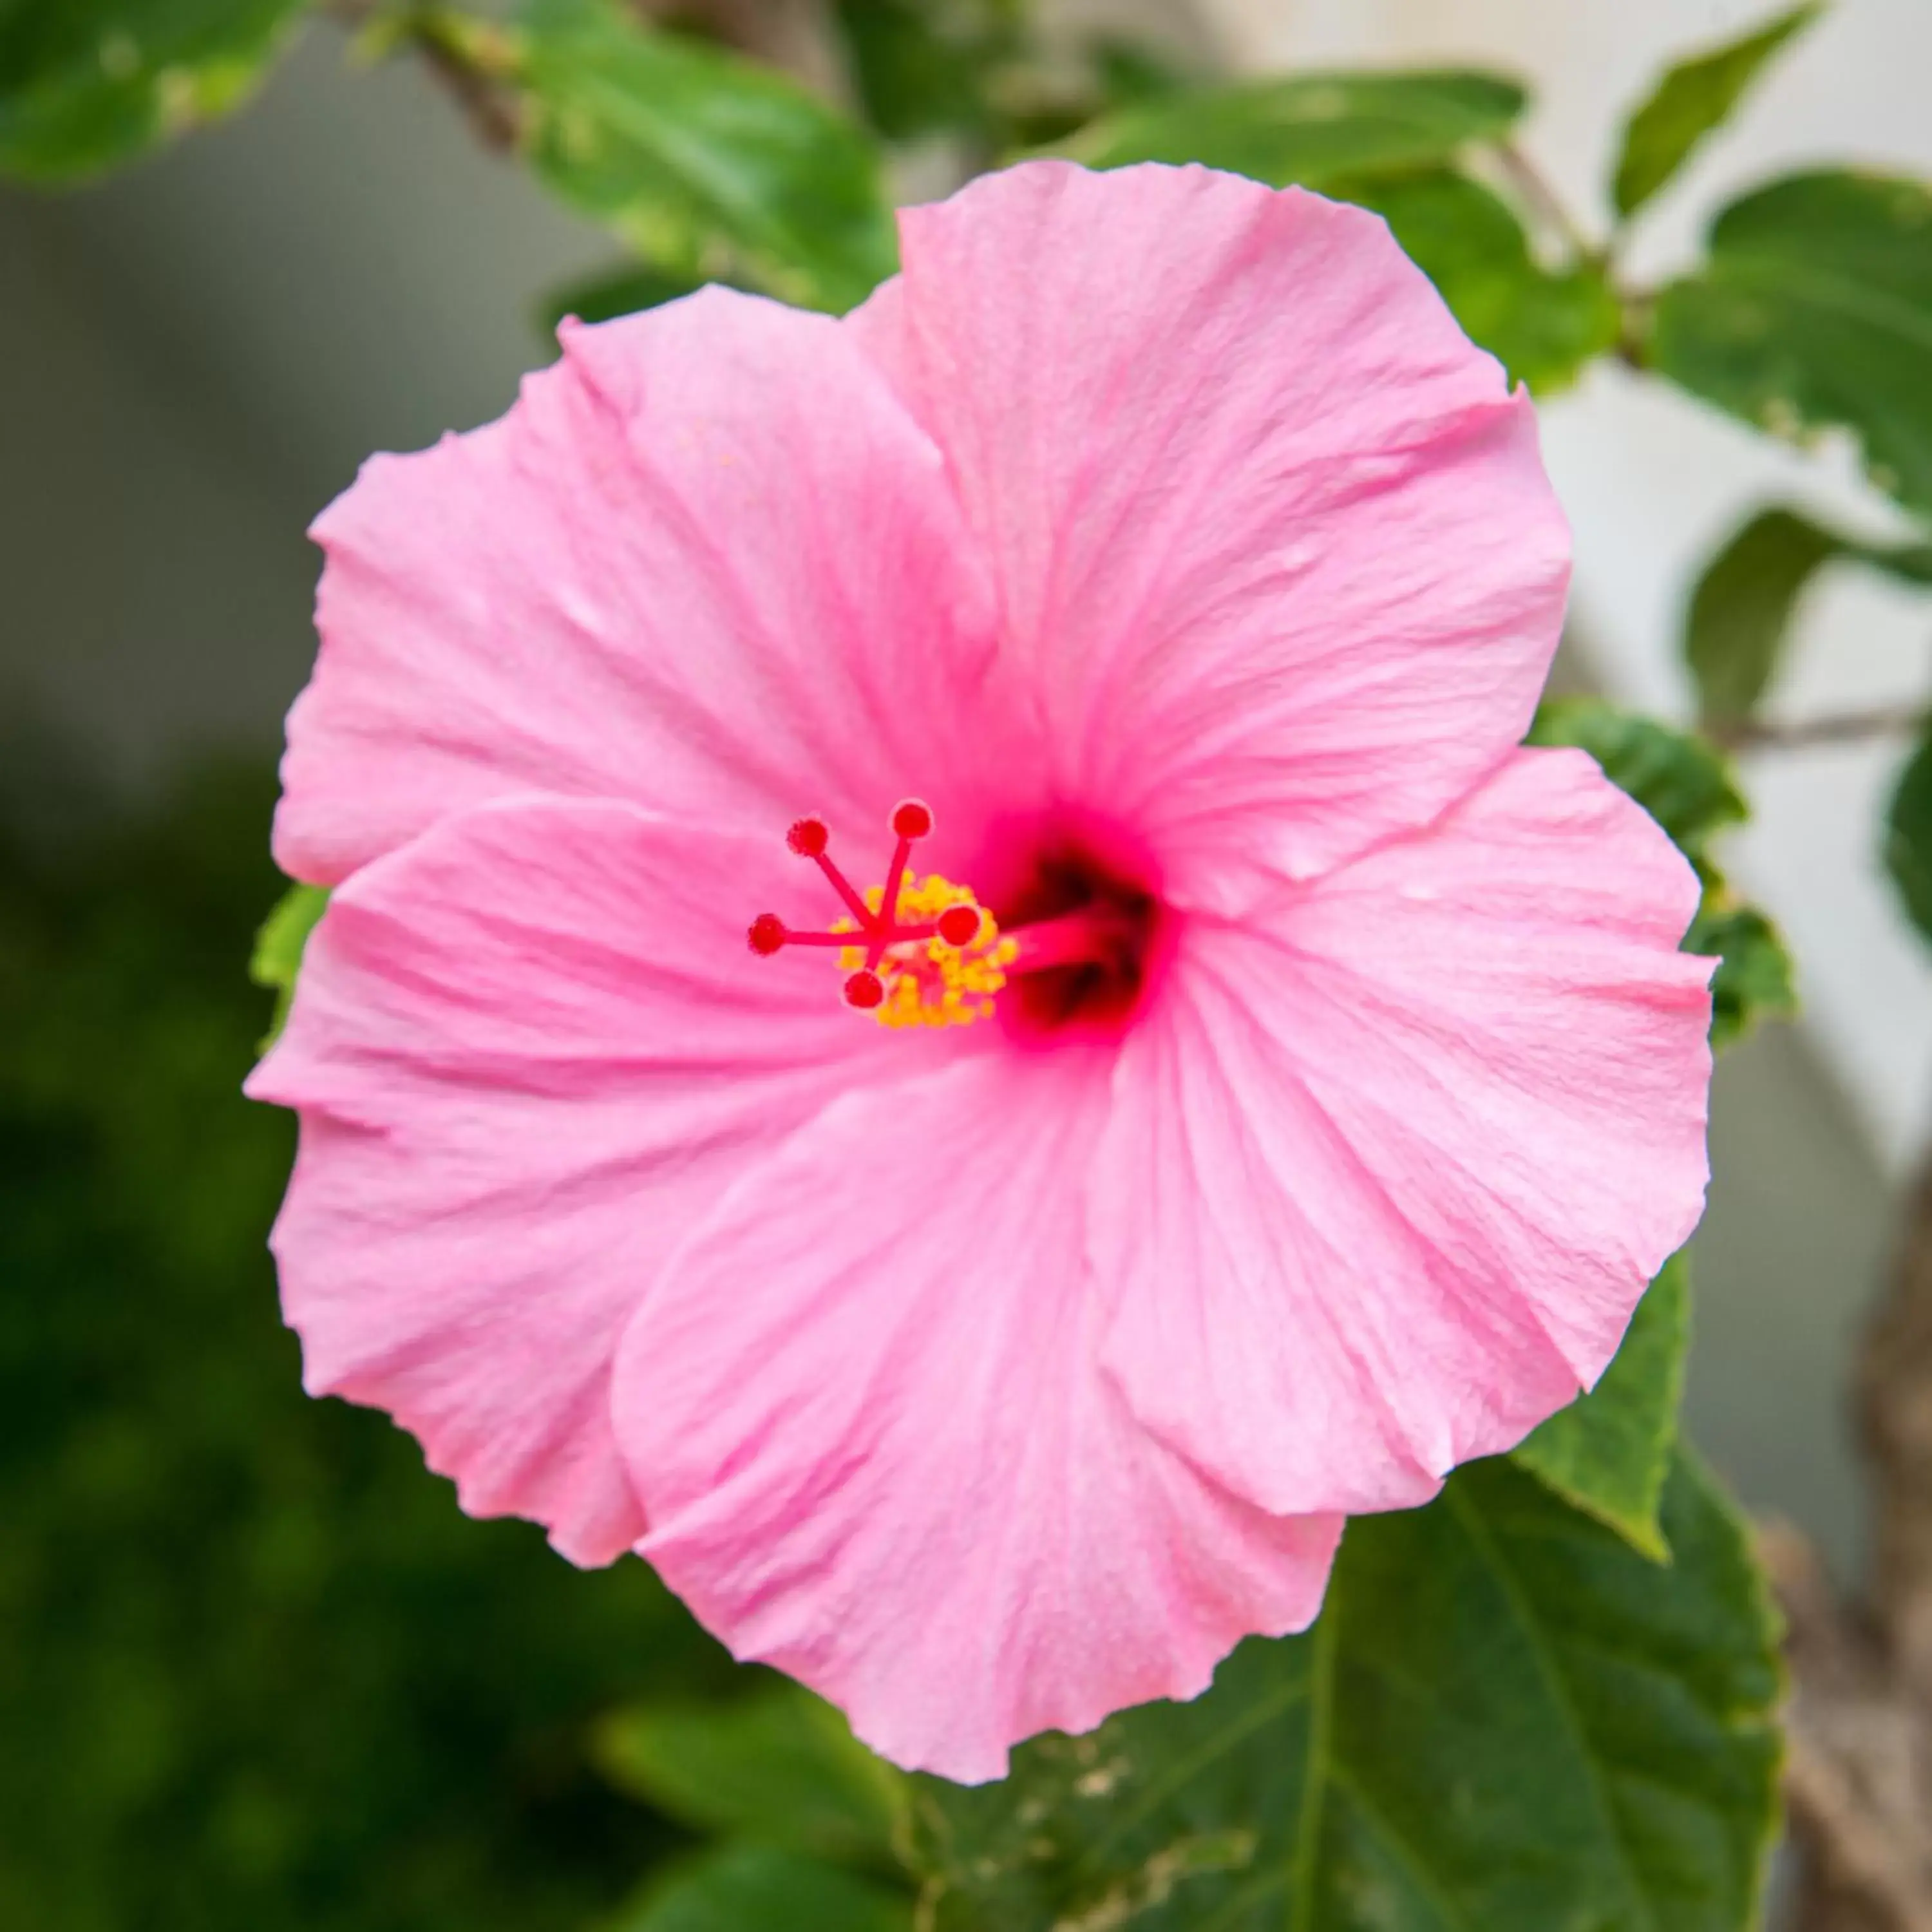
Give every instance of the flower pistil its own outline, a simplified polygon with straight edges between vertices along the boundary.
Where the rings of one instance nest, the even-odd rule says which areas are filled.
[[[912,847],[933,830],[933,814],[922,801],[907,799],[896,807],[889,822],[897,841],[885,883],[860,894],[829,854],[829,830],[820,818],[802,818],[790,827],[787,842],[793,852],[817,863],[849,912],[823,931],[798,931],[770,912],[760,914],[749,927],[748,940],[754,952],[768,957],[790,944],[836,948],[846,1004],[892,1028],[961,1025],[988,1016],[1018,950],[968,887],[934,874],[915,878],[909,870]]]

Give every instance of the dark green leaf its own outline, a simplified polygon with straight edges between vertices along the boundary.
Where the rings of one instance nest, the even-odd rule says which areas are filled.
[[[1594,1389],[1545,1422],[1514,1452],[1516,1460],[1566,1501],[1613,1528],[1634,1547],[1656,1561],[1669,1558],[1658,1516],[1674,1443],[1689,1328],[1688,1267],[1681,1253],[1667,1262],[1640,1304],[1617,1354]]]
[[[998,114],[990,98],[1002,68],[1021,49],[1019,10],[1010,0],[836,0],[833,16],[848,52],[856,91],[868,118],[888,140],[899,140],[941,131],[985,132],[997,123]]]
[[[1748,809],[1722,756],[1714,748],[1696,736],[1596,699],[1580,698],[1551,700],[1540,709],[1527,740],[1534,745],[1580,746],[1594,758],[1611,780],[1642,804],[1678,845],[1703,871],[1706,845],[1712,835],[1748,818]]]
[[[292,886],[274,906],[258,931],[249,964],[249,976],[255,984],[274,991],[276,995],[269,1029],[260,1046],[264,1053],[278,1036],[285,1024],[308,938],[326,908],[330,895],[326,889],[299,882]]]
[[[1932,585],[1932,545],[1873,546],[1824,528],[1798,512],[1778,506],[1760,512],[1744,524],[1708,566],[1693,595],[1687,618],[1684,652],[1697,685],[1706,720],[1724,725],[1748,718],[1777,670],[1798,597],[1819,568],[1834,559],[1857,561],[1907,581]]]
[[[1816,19],[1823,9],[1816,0],[1809,0],[1777,16],[1762,29],[1670,68],[1626,128],[1614,182],[1613,199],[1619,215],[1628,217],[1672,178],[1702,139],[1725,122],[1765,66],[1787,41]]]
[[[0,0],[0,172],[44,182],[85,177],[135,157],[166,138],[216,118],[239,104],[251,92],[305,6],[307,0]]]
[[[1429,1508],[1351,1522],[1323,1617],[1310,1636],[1242,1646],[1199,1700],[1130,1711],[1085,1739],[1042,1738],[1022,1750],[1007,1785],[966,1790],[921,1780],[928,1856],[943,1882],[936,1916],[943,1932],[1035,1932],[1131,1926],[1133,1932],[1741,1932],[1754,1924],[1774,1815],[1778,1682],[1773,1624],[1741,1526],[1700,1469],[1679,1456],[1666,1489],[1661,1520],[1674,1561],[1660,1568],[1504,1460],[1469,1466]]]
[[[1910,918],[1922,934],[1932,940],[1932,731],[1929,731],[1905,766],[1888,808],[1884,847],[1885,862]]]
[[[1932,512],[1932,187],[1904,178],[1844,171],[1804,175],[1778,182],[1732,205],[1716,220],[1704,269],[1666,288],[1658,302],[1648,354],[1655,368],[1691,392],[1748,422],[1788,438],[1841,427],[1858,439],[1871,480],[1921,512]]]
[[[646,28],[614,0],[530,0],[519,16],[523,34],[516,74],[526,91],[524,138],[533,168],[564,199],[614,226],[644,259],[674,274],[716,280],[740,265],[785,298],[836,310],[858,302],[894,267],[895,242],[875,146],[862,130],[782,74],[697,41]]]
[[[598,1736],[598,1759],[614,1784],[697,1828],[757,1839],[808,1856],[894,1870],[894,1836],[901,1830],[905,1791],[902,1776],[855,1741],[840,1713],[796,1685],[781,1680],[728,1706],[626,1710],[606,1720]]]
[[[1775,928],[1761,912],[1736,900],[1708,850],[1712,837],[1748,814],[1718,750],[1699,737],[1591,698],[1550,701],[1540,710],[1528,740],[1532,744],[1577,746],[1592,753],[1611,779],[1648,810],[1696,868],[1705,886],[1702,903],[1683,943],[1686,951],[1720,958],[1712,982],[1714,1046],[1723,1047],[1742,1036],[1760,1017],[1787,1015],[1795,1010],[1792,962]]]
[[[1066,145],[1066,153],[1093,166],[1106,168],[1141,161],[1198,162],[1246,175],[1277,186],[1294,182],[1318,188],[1340,176],[1427,165],[1448,160],[1466,144],[1505,134],[1526,105],[1524,92],[1512,82],[1475,72],[1312,74],[1185,92],[1096,121]]]
[[[609,1932],[914,1932],[914,1906],[910,1898],[826,1864],[766,1846],[743,1844],[706,1856],[650,1892],[633,1912],[618,1918]]]
[[[1684,950],[1720,958],[1712,984],[1713,1001],[1712,1044],[1720,1049],[1743,1036],[1760,1018],[1792,1016],[1798,1009],[1794,963],[1776,926],[1756,908],[1736,902],[1721,881],[1707,881],[1703,902],[1684,941]]]
[[[1619,326],[1619,309],[1600,267],[1587,263],[1561,271],[1547,271],[1533,260],[1523,227],[1508,206],[1486,188],[1446,168],[1392,175],[1336,178],[1324,184],[1325,191],[1382,213],[1402,247],[1429,275],[1468,334],[1504,363],[1512,376],[1544,394],[1558,390],[1574,380],[1584,364],[1615,344]]]

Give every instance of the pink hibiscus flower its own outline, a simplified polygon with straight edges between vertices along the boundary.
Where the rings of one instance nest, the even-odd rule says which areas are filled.
[[[320,520],[320,664],[292,716],[276,854],[296,877],[336,885],[284,1034],[250,1090],[302,1112],[301,1153],[274,1242],[310,1388],[389,1410],[476,1514],[532,1516],[580,1563],[637,1548],[738,1654],[770,1660],[835,1700],[882,1753],[964,1780],[998,1774],[1013,1740],[1201,1688],[1240,1636],[1303,1628],[1317,1612],[1343,1514],[1420,1504],[1458,1461],[1508,1448],[1604,1369],[1647,1279],[1697,1221],[1703,1186],[1708,963],[1678,954],[1697,884],[1656,826],[1578,752],[1518,748],[1559,633],[1568,550],[1531,412],[1370,214],[1208,171],[1032,164],[903,216],[904,273],[843,322],[718,290],[601,328],[576,327],[501,422],[416,455],[376,457]]]

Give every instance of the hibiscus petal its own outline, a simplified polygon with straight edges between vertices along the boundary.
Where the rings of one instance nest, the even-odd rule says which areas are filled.
[[[1232,911],[1258,886],[1254,862],[1308,877],[1388,834],[1430,820],[1522,737],[1558,637],[1568,572],[1568,532],[1540,464],[1530,403],[1468,339],[1375,215],[1198,168],[1136,167],[1102,175],[1044,161],[982,178],[946,202],[902,212],[903,274],[846,323],[947,452],[971,527],[992,561],[1008,648],[1035,670],[1067,795],[1135,825],[1166,859],[1172,894]]]
[[[832,320],[714,288],[657,310],[596,327],[566,325],[560,361],[526,380],[518,404],[498,422],[411,455],[377,455],[314,526],[326,554],[316,615],[322,641],[314,678],[291,712],[275,852],[290,874],[330,883],[449,812],[518,790],[620,797],[700,821],[781,827],[806,810],[872,836],[898,796],[916,792],[948,818],[976,796],[994,758],[1024,767],[1016,726],[991,692],[990,598],[933,446]]]
[[[1142,1420],[1222,1480],[1269,1510],[1373,1510],[1420,1502],[1455,1463],[1508,1448],[1601,1373],[1651,1276],[1694,1229],[1702,1208],[1711,962],[1673,950],[1697,902],[1697,880],[1656,825],[1579,752],[1522,752],[1430,831],[1382,849],[1272,908],[1258,931],[1192,922],[1164,1000],[1123,1048],[1113,1118],[1096,1172],[1092,1223],[1096,1267],[1119,1294],[1104,1357]]]
[[[1196,1695],[1240,1636],[1303,1627],[1316,1612],[1340,1525],[1334,1518],[1271,1519],[1225,1492],[1145,1434],[1096,1364],[1102,1308],[1083,1261],[1082,1175],[1106,1110],[1106,1063],[1073,1052],[1037,1058],[989,1053],[916,1082],[855,1093],[834,1105],[725,1200],[648,1293],[622,1342],[613,1400],[618,1432],[653,1526],[642,1551],[735,1653],[782,1666],[847,1709],[860,1737],[896,1761],[970,1781],[1000,1775],[1010,1743],[1044,1728],[1085,1730],[1116,1708],[1156,1696]]]
[[[660,821],[623,804],[538,800],[487,806],[447,820],[341,886],[309,946],[289,1027],[248,1090],[302,1111],[300,1156],[274,1238],[287,1319],[303,1338],[306,1387],[386,1409],[422,1440],[431,1466],[453,1478],[470,1514],[534,1517],[574,1561],[604,1562],[634,1541],[643,1525],[610,1433],[607,1387],[617,1336],[655,1269],[747,1162],[876,1064],[899,1072],[924,1042],[896,1040],[840,1006],[835,974],[753,957],[745,940],[748,914],[764,905],[796,916],[820,881],[773,839],[752,840]]]

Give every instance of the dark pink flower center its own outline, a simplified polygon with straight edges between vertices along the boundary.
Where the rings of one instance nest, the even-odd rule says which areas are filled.
[[[1048,841],[1033,851],[1016,885],[999,896],[994,908],[1001,929],[1018,944],[1018,956],[1010,968],[1010,1012],[1018,1029],[1036,1036],[1069,1031],[1110,1033],[1123,1028],[1142,1001],[1164,948],[1164,910],[1156,893],[1118,863],[1075,835]]]

